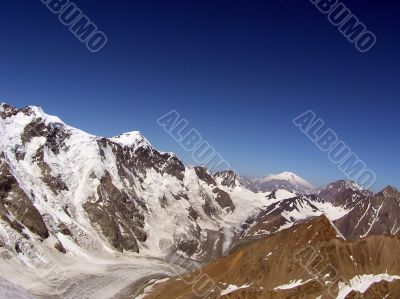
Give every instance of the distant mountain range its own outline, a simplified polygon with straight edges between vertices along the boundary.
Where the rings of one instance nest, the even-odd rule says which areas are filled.
[[[244,178],[230,170],[213,173],[200,166],[187,167],[172,153],[159,152],[140,132],[134,131],[110,138],[97,137],[70,126],[36,106],[17,108],[7,104],[0,104],[0,276],[8,280],[3,285],[20,285],[37,298],[73,297],[77,287],[85,292],[84,298],[197,298],[191,285],[182,283],[182,278],[191,276],[190,272],[201,269],[216,283],[205,298],[327,298],[332,294],[340,298],[376,298],[377,292],[385,298],[399,298],[400,265],[396,253],[400,243],[400,193],[391,185],[375,194],[347,180],[334,182],[320,190],[294,173],[286,172],[261,178]],[[335,271],[321,274],[310,271],[300,262],[309,247],[323,255],[325,263],[334,267]],[[177,262],[176,256],[191,263],[188,268]]]

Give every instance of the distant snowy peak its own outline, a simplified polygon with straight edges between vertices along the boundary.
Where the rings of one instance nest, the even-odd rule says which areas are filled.
[[[310,183],[304,179],[292,172],[285,172],[278,174],[274,175],[270,175],[262,178],[257,178],[253,179],[253,181],[261,183],[269,182],[274,181],[286,181],[294,185],[302,186],[311,189],[315,189],[315,187]]]
[[[261,191],[263,192],[268,191],[272,191],[278,189],[284,189],[289,191],[298,193],[302,194],[306,194],[313,193],[316,189],[316,187],[304,179],[297,175],[292,172],[284,172],[279,174],[266,176],[261,178],[254,178],[243,180],[243,183],[247,185],[250,188],[256,191]]]
[[[131,132],[127,132],[123,134],[110,138],[109,139],[114,142],[122,145],[136,148],[141,147],[151,147],[151,145],[149,141],[138,131],[133,131]]]

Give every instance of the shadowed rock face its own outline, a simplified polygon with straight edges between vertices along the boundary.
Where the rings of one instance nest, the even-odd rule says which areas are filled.
[[[216,183],[213,176],[208,172],[206,168],[197,166],[195,167],[194,168],[195,172],[199,179],[205,182],[209,185],[216,185]]]
[[[45,184],[52,190],[54,194],[58,194],[62,191],[68,191],[68,188],[66,184],[62,180],[60,175],[56,177],[51,174],[51,169],[49,165],[44,161],[44,147],[42,146],[37,150],[36,154],[33,159],[41,169],[42,179]]]
[[[115,187],[111,180],[111,176],[108,173],[101,178],[97,191],[98,195],[98,199],[94,201],[92,200],[84,204],[84,208],[90,220],[94,227],[98,227],[105,238],[117,249],[121,251],[125,250],[130,251],[139,252],[137,241],[146,242],[147,236],[143,229],[144,225],[144,216],[140,213],[134,200],[124,193]]]
[[[173,176],[182,181],[184,177],[184,172],[185,168],[181,161],[180,161],[174,156],[168,153],[161,153],[151,148],[147,148],[143,147],[135,151],[134,162],[138,171],[143,172],[147,169],[151,168],[155,169],[159,172],[161,170],[170,175]]]
[[[400,238],[391,236],[373,236],[354,242],[349,242],[336,237],[336,231],[325,217],[321,216],[272,235],[264,239],[252,242],[239,248],[227,256],[209,264],[197,271],[180,278],[172,278],[163,283],[153,286],[153,291],[144,298],[148,299],[179,298],[186,299],[199,298],[198,294],[206,294],[206,298],[216,299],[221,298],[239,299],[250,298],[316,298],[320,296],[324,298],[337,298],[339,283],[348,284],[350,280],[358,275],[388,273],[394,275],[400,271],[400,262],[394,250],[400,246]],[[390,286],[383,284],[384,291],[395,299],[398,294],[397,284]],[[228,285],[238,286],[229,292]],[[292,286],[284,286],[294,282],[298,282]],[[379,298],[371,296],[366,298]]]
[[[160,173],[165,173],[177,178],[181,181],[183,180],[185,168],[182,162],[173,155],[169,153],[162,153],[149,146],[134,148],[116,143],[105,138],[101,138],[97,140],[97,142],[100,148],[100,152],[104,158],[104,148],[110,147],[117,158],[117,166],[121,177],[126,178],[130,177],[126,172],[126,168],[133,172],[133,174],[141,174],[145,175],[147,170],[152,169]]]
[[[232,212],[235,210],[235,206],[232,201],[229,194],[226,192],[218,188],[214,188],[216,189],[213,189],[213,193],[216,195],[215,199],[219,206],[224,209],[227,208]]]
[[[25,193],[19,186],[17,181],[13,175],[10,172],[7,166],[3,163],[1,163],[0,168],[0,212],[2,220],[7,222],[18,231],[21,232],[23,227],[24,226],[42,238],[47,238],[49,235],[47,228],[39,212]],[[14,217],[16,221],[11,218],[10,216]]]
[[[212,191],[215,197],[215,200],[222,209],[228,208],[229,211],[232,212],[236,209],[229,194],[217,187],[217,184],[213,176],[208,172],[206,168],[197,166],[194,169],[199,179],[203,181],[210,186],[213,187]],[[203,208],[207,215],[211,216],[212,215],[216,215],[216,211],[212,207],[211,203],[211,199],[205,196],[205,203]]]
[[[230,170],[228,171],[224,171],[218,172],[214,174],[214,177],[223,179],[221,181],[221,185],[231,188],[233,188],[237,186],[238,184],[238,177],[236,173],[234,171]]]
[[[285,214],[295,211],[299,211],[301,208],[308,207],[309,210],[317,215],[323,213],[314,205],[323,200],[314,195],[304,195],[297,197],[282,200],[272,204],[258,214],[256,218],[249,219],[250,228],[244,227],[244,231],[243,238],[249,238],[271,234],[284,227],[294,223],[295,219],[288,219]]]
[[[380,192],[373,195],[366,196],[358,200],[349,213],[334,223],[344,235],[346,238],[354,240],[369,235],[394,234],[398,234],[400,231],[400,193],[392,187],[389,186]]]
[[[50,125],[46,125],[43,119],[37,118],[27,125],[25,127],[22,136],[21,134],[22,144],[24,145],[29,142],[35,137],[42,137],[46,138],[46,146],[55,154],[59,154],[60,150],[66,148],[65,143],[66,139],[70,138],[70,133],[64,129],[63,125],[59,123],[54,123]]]
[[[358,203],[373,194],[370,191],[362,189],[353,182],[344,180],[340,180],[330,184],[324,189],[319,192],[318,196],[324,200],[331,203],[336,206],[340,206],[346,209],[350,209],[354,207]]]

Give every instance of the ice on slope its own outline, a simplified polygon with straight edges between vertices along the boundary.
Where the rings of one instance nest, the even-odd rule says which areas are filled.
[[[237,286],[237,285],[230,284],[225,290],[222,290],[221,295],[221,296],[226,295],[238,290],[250,287],[252,285],[250,284],[245,284],[241,286]]]
[[[26,292],[23,288],[12,283],[0,277],[0,298],[24,299],[33,299],[33,297]]]
[[[297,280],[291,280],[289,283],[278,286],[273,289],[276,290],[285,290],[295,288],[299,286],[303,285],[313,280],[314,279],[310,279],[303,282],[303,280],[301,279]]]

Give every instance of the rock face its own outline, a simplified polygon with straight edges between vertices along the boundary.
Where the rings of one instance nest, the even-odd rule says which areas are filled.
[[[48,237],[49,235],[47,228],[39,212],[35,207],[32,202],[22,189],[19,186],[17,181],[10,171],[3,159],[0,165],[0,218],[20,233],[21,233],[24,227],[36,234],[43,239]]]
[[[318,194],[323,200],[331,203],[336,206],[340,206],[347,209],[351,209],[355,206],[361,201],[367,197],[373,195],[369,190],[364,190],[351,181],[345,180],[339,180],[328,185],[325,189],[321,190]]]
[[[344,217],[340,219],[335,223],[348,239],[355,239],[370,235],[379,235],[386,234],[391,235],[400,233],[400,225],[399,221],[400,217],[400,193],[394,188],[389,186],[380,192],[373,195],[369,195],[358,201],[351,211]]]
[[[388,294],[391,299],[399,295],[398,288],[400,265],[398,257],[393,251],[400,246],[400,238],[392,236],[373,236],[354,242],[349,242],[337,237],[336,231],[325,216],[320,216],[277,233],[258,241],[254,241],[237,249],[229,255],[207,265],[200,270],[179,278],[172,278],[165,282],[155,285],[145,298],[149,299],[158,298],[198,298],[200,293],[205,298],[233,298],[237,299],[258,298],[328,298],[358,298],[352,289],[357,287],[355,281],[359,275],[367,289],[368,298],[383,298]],[[368,280],[369,276],[375,278],[379,283],[374,285],[372,279]],[[394,281],[385,284],[385,279]],[[375,297],[381,293],[384,297]]]
[[[144,216],[140,211],[135,201],[130,198],[127,193],[121,191],[113,185],[110,174],[106,173],[101,179],[97,191],[97,199],[90,200],[83,205],[84,209],[92,223],[99,227],[102,233],[111,244],[115,248],[121,251],[125,250],[139,252],[137,241],[146,242],[147,236],[143,230],[144,224]],[[116,214],[120,217],[115,217]]]
[[[214,175],[218,181],[219,180],[220,180],[220,184],[223,186],[230,188],[234,188],[235,187],[240,186],[239,179],[238,175],[233,171],[231,170],[227,170],[229,171],[223,171],[215,173]]]

